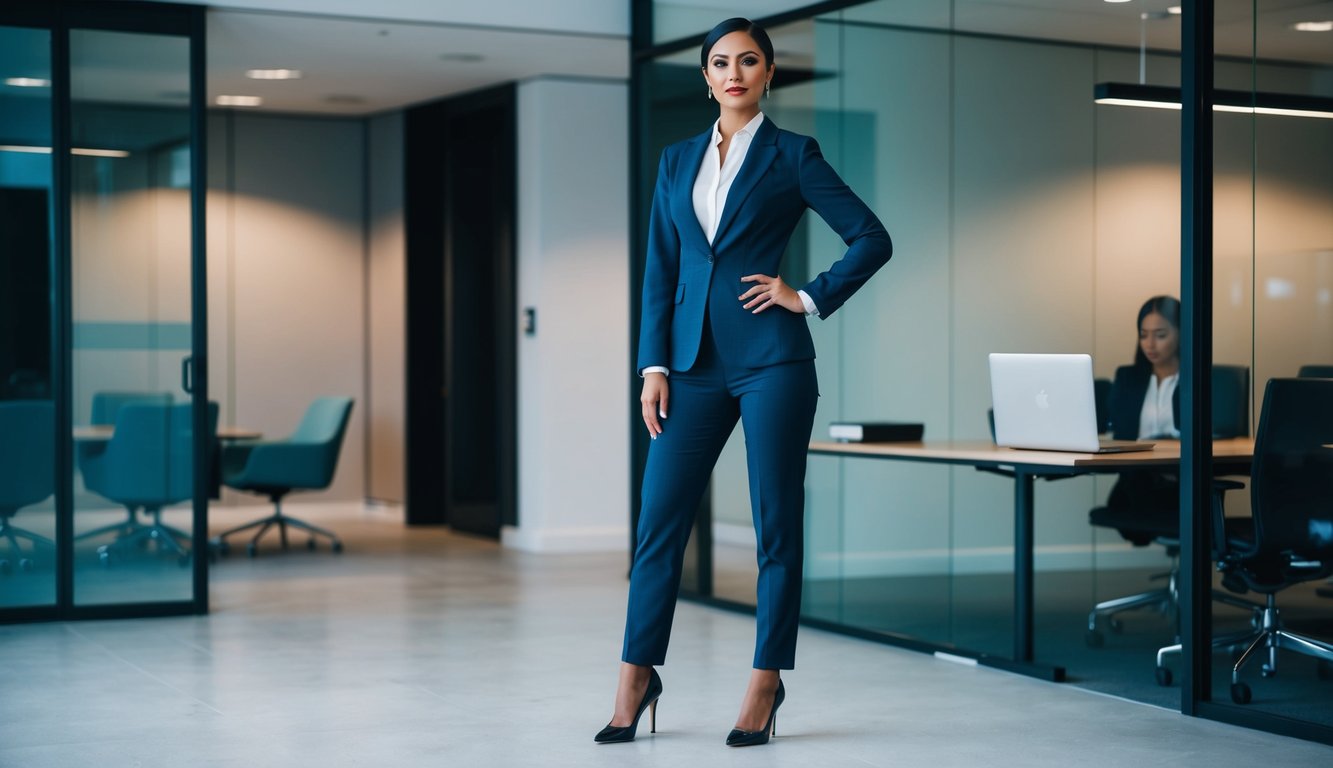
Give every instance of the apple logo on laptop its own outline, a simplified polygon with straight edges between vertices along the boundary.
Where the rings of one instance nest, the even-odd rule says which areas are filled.
[[[1049,398],[1044,388],[1036,394],[1035,399],[1036,404],[1039,409],[1049,409]]]

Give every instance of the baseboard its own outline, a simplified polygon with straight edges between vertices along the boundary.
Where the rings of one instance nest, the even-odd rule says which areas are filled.
[[[1013,548],[1001,546],[957,549],[936,548],[898,551],[888,550],[835,553],[807,552],[806,578],[814,579],[920,575],[1013,573]],[[1045,545],[1034,549],[1034,571],[1071,571],[1088,570],[1094,566],[1098,570],[1114,570],[1164,567],[1168,561],[1161,546],[1135,547],[1125,542],[1098,545],[1094,551],[1090,544]],[[716,544],[740,547],[752,551],[756,545],[754,530],[749,526],[714,522],[713,535]]]
[[[627,526],[584,527],[570,528],[529,528],[504,526],[501,533],[501,544],[507,548],[536,553],[569,553],[626,552],[628,548],[629,534]]]

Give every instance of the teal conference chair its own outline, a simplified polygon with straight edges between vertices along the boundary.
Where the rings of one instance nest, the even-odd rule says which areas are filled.
[[[22,508],[46,500],[54,491],[54,472],[55,428],[53,402],[45,400],[0,401],[0,541],[8,541],[10,556],[0,555],[0,572],[9,573],[12,568],[10,558],[16,559],[20,570],[32,570],[38,548],[53,553],[55,544],[48,538],[12,525],[11,518]],[[33,556],[25,556],[19,540],[31,542]]]
[[[82,461],[85,484],[90,490],[126,507],[133,519],[137,510],[142,509],[151,516],[151,521],[121,534],[111,543],[98,548],[99,557],[105,565],[116,555],[130,551],[131,546],[155,541],[158,551],[175,554],[183,566],[190,561],[189,534],[165,524],[161,516],[163,507],[191,500],[194,494],[194,438],[192,426],[192,406],[188,403],[169,405],[131,402],[121,407],[116,417],[114,434],[98,452],[90,454]],[[218,416],[218,405],[210,402],[208,406],[208,437],[204,444],[212,447]]]
[[[273,527],[278,527],[283,549],[288,548],[287,527],[292,526],[310,532],[307,547],[314,550],[317,536],[327,536],[334,552],[342,551],[342,543],[333,532],[283,514],[281,507],[282,498],[293,490],[316,490],[328,487],[333,478],[353,404],[353,399],[342,397],[318,398],[310,405],[296,431],[285,440],[252,442],[224,447],[222,459],[222,479],[224,484],[234,489],[267,495],[274,505],[274,514],[228,530],[213,538],[213,544],[222,555],[229,551],[226,537],[254,528],[259,529],[247,547],[247,553],[253,558],[257,553],[259,540]]]
[[[151,404],[165,406],[173,403],[173,395],[167,392],[112,391],[96,392],[93,397],[90,423],[94,425],[115,425],[121,409],[130,404]],[[135,508],[130,508],[126,520],[106,525],[82,533],[74,537],[76,541],[113,533],[118,537],[128,536],[145,527],[138,519]],[[101,441],[80,441],[77,446],[77,459],[80,472],[87,478],[86,462],[101,454],[106,449],[106,443]]]

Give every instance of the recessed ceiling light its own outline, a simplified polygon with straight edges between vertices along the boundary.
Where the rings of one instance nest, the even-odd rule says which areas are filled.
[[[1324,32],[1333,31],[1333,20],[1325,21],[1311,21],[1299,22],[1293,25],[1293,28],[1298,31],[1313,32]]]
[[[216,103],[221,106],[250,107],[259,107],[262,103],[262,98],[257,96],[231,95],[221,95],[216,98]]]
[[[303,77],[303,71],[296,69],[250,69],[245,72],[247,78],[259,80],[288,80],[299,79]]]
[[[47,79],[20,77],[11,77],[4,80],[5,85],[17,87],[50,87],[51,81]]]
[[[476,63],[484,60],[484,55],[473,53],[444,53],[439,56],[440,60],[449,62],[468,63]]]
[[[1168,14],[1173,15],[1181,15],[1183,11],[1181,6],[1169,6],[1166,10]]]
[[[1110,3],[1123,3],[1131,1],[1129,0],[1105,0],[1105,2]]]

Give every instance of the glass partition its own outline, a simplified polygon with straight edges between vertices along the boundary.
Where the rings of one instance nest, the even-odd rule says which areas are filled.
[[[973,0],[938,3],[881,1],[858,4],[770,27],[779,69],[764,113],[781,127],[814,136],[837,171],[881,217],[895,242],[895,259],[832,317],[812,321],[821,393],[813,440],[826,440],[832,420],[923,422],[927,441],[990,443],[987,352],[1088,352],[1104,399],[1101,429],[1130,439],[1142,436],[1147,381],[1167,386],[1172,367],[1140,359],[1140,312],[1149,298],[1181,296],[1181,22],[1165,3],[1071,4],[1034,10]],[[988,659],[1015,655],[1015,480],[1011,472],[980,472],[971,467],[811,455],[807,481],[804,619],[826,626]],[[1265,381],[1316,363],[1333,364],[1333,173],[1333,120],[1218,111],[1215,122],[1214,317],[1204,336],[1213,344],[1213,429],[1217,438],[1246,440],[1255,430]],[[1179,526],[1178,476],[1171,469],[1144,473],[1079,473],[1034,484],[1034,661],[1066,671],[1074,685],[1174,709],[1183,706],[1181,686],[1157,665],[1158,651],[1177,642]],[[1299,12],[1280,2],[1217,2],[1217,89],[1333,97],[1333,48],[1294,28]],[[686,580],[687,593],[753,607],[756,570],[742,437],[737,431],[718,464],[708,496],[709,529],[691,545],[704,572]],[[662,147],[705,130],[717,114],[700,84],[697,46],[667,52],[641,64],[638,163],[640,236]],[[1307,696],[1287,699],[1254,669],[1252,712],[1280,713],[1293,722],[1326,723],[1331,699],[1313,682],[1331,669],[1283,652],[1281,675]],[[845,247],[817,217],[807,213],[784,260],[787,281],[799,286],[837,259]],[[1319,579],[1291,591],[1292,625],[1328,637],[1333,588]],[[664,26],[662,17],[685,18],[673,2],[654,2],[655,42],[702,32],[733,10],[758,18],[792,10],[780,1],[696,17],[684,29]],[[1218,632],[1248,627],[1250,610],[1225,596],[1214,604]],[[1214,700],[1228,701],[1231,665],[1226,647],[1213,657]],[[1106,87],[1151,93],[1158,103],[1097,103]],[[1227,514],[1246,518],[1252,501],[1247,488],[1228,494]],[[1182,418],[1173,406],[1169,424],[1151,433],[1171,449]],[[1146,529],[1111,513],[1146,506],[1155,511]],[[1218,474],[1248,482],[1246,462],[1218,462]]]
[[[52,155],[50,31],[0,26],[0,608],[54,606],[56,599],[55,433],[56,425],[52,389],[51,221],[53,176]]]
[[[188,38],[78,29],[70,32],[71,76],[71,191],[73,330],[71,411],[76,428],[74,589],[76,604],[187,601],[193,596],[193,431],[185,368],[192,345],[191,281],[190,64]]]

